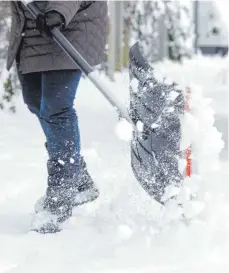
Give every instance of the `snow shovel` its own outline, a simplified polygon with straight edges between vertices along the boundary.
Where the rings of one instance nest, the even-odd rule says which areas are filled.
[[[179,160],[185,157],[184,152],[180,151],[181,135],[181,121],[180,117],[184,115],[184,109],[185,103],[184,94],[177,84],[157,74],[155,70],[145,61],[140,52],[138,44],[135,44],[130,51],[130,66],[129,68],[131,81],[130,88],[130,116],[134,123],[142,129],[142,136],[140,137],[134,133],[131,145],[131,161],[132,169],[137,179],[146,191],[158,201],[163,204],[167,201],[164,195],[165,191],[168,186],[180,187],[185,174],[179,170]],[[170,199],[175,196],[169,196]]]
[[[119,101],[109,89],[104,84],[93,69],[65,37],[57,27],[50,30],[51,37],[68,55],[117,111],[120,117],[125,119],[133,125],[133,139],[131,143],[131,165],[136,178],[145,190],[149,194],[159,202],[163,204],[165,201],[163,197],[166,187],[170,185],[181,185],[184,176],[179,172],[178,163],[181,156],[180,147],[181,134],[180,115],[183,114],[184,106],[184,98],[182,90],[177,89],[175,83],[167,83],[163,78],[161,82],[156,78],[154,69],[145,61],[140,52],[138,44],[135,44],[130,51],[130,76],[131,80],[130,101],[130,106],[128,111]],[[21,1],[35,18],[43,15],[33,2],[26,3]]]

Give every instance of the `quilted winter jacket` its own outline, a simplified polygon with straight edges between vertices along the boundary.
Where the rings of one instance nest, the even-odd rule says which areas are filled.
[[[7,69],[10,69],[15,59],[17,59],[19,69],[23,74],[27,73],[43,71],[69,69],[77,69],[76,65],[56,43],[50,39],[48,40],[42,36],[36,28],[36,25],[30,14],[23,5],[16,1],[11,1],[12,13],[12,20],[10,41],[8,50]],[[105,55],[104,51],[106,42],[107,30],[107,1],[83,1],[77,0],[75,1],[36,1],[34,2],[42,12],[47,11],[58,11],[65,19],[65,28],[62,32],[65,36],[81,54],[87,61],[90,65],[94,66],[104,61]]]

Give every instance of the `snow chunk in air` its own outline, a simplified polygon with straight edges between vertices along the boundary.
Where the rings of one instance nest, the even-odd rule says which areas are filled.
[[[133,129],[131,124],[127,121],[125,119],[121,119],[118,123],[115,128],[115,132],[119,139],[126,141],[130,141],[132,138],[132,133]]]
[[[138,80],[135,78],[133,78],[130,83],[131,88],[133,92],[133,93],[137,93],[138,91]]]

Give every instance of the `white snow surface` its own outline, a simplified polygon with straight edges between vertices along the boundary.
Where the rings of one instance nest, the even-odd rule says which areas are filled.
[[[201,86],[204,97],[212,98],[210,105],[204,106],[209,112],[197,111],[200,122],[206,121],[206,124],[202,124],[201,141],[195,136],[197,153],[200,159],[200,174],[186,180],[183,189],[167,189],[167,197],[176,190],[181,200],[188,201],[184,209],[191,219],[188,223],[176,220],[180,213],[173,201],[169,202],[166,210],[162,211],[160,206],[148,196],[138,184],[131,171],[129,143],[120,140],[114,132],[118,119],[114,110],[88,80],[82,79],[76,99],[76,107],[78,111],[82,143],[82,152],[86,159],[90,173],[101,190],[100,198],[94,202],[75,209],[73,217],[65,224],[62,232],[56,234],[44,235],[29,231],[33,213],[33,206],[37,199],[44,194],[46,185],[46,161],[47,157],[44,146],[44,138],[38,122],[34,116],[29,113],[20,95],[17,99],[17,114],[0,112],[0,186],[0,273],[70,273],[74,272],[139,273],[226,273],[229,268],[229,200],[227,135],[228,103],[227,99],[228,84],[225,74],[226,64],[224,59],[198,56],[194,59],[185,61],[181,66],[167,61],[155,65],[157,70],[184,85]],[[116,74],[116,83],[112,83],[101,76],[123,102],[128,103],[128,73]],[[198,192],[198,199],[192,202],[189,200],[190,192]],[[220,131],[225,142],[225,147],[219,155],[222,143],[218,130]],[[195,100],[202,107],[206,101]],[[200,125],[196,124],[195,134]],[[189,129],[188,134],[194,133]]]

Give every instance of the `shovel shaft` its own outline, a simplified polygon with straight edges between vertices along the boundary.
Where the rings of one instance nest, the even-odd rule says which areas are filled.
[[[94,70],[87,62],[84,58],[73,46],[66,38],[61,32],[58,28],[55,27],[50,30],[52,38],[66,53],[89,79],[97,88],[114,108],[116,109],[118,113],[121,117],[126,119],[129,122],[133,124],[133,122],[130,117],[126,108],[117,98],[109,88],[104,84],[98,76],[98,75]],[[34,18],[37,18],[41,13],[35,4],[31,2],[27,3],[23,0],[22,2],[27,8],[30,12]]]

